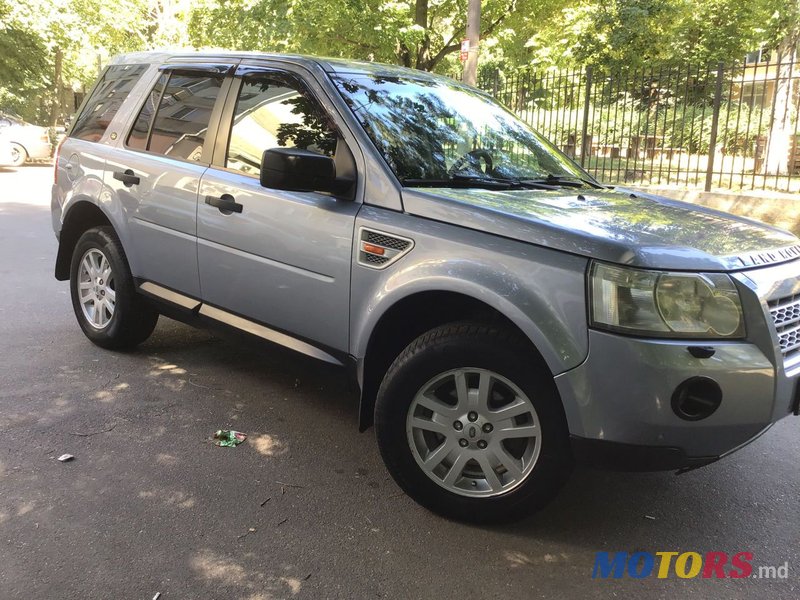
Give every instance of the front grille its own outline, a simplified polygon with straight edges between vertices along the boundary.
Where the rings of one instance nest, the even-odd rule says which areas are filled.
[[[780,345],[781,351],[785,359],[797,355],[800,351],[800,294],[797,294],[768,302],[769,311],[775,325]]]

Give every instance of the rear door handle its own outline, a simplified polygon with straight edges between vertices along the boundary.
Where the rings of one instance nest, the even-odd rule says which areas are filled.
[[[236,203],[232,195],[224,194],[220,197],[206,196],[205,201],[206,204],[216,207],[224,214],[241,213],[243,208],[242,204]]]
[[[123,183],[127,187],[131,187],[140,183],[140,178],[130,169],[128,169],[123,172],[115,171],[113,174],[113,178]]]

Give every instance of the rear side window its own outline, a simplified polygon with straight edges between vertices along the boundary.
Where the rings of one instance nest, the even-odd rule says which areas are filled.
[[[161,99],[168,75],[163,73],[159,78],[154,88],[148,95],[132,128],[127,140],[128,147],[139,150],[146,150],[151,126],[156,110]]]
[[[223,79],[221,76],[202,74],[184,74],[173,72],[168,76],[163,74],[147,97],[127,139],[128,148],[143,150],[189,161],[201,161],[205,139],[212,111],[220,91]]]
[[[122,104],[138,80],[147,69],[147,65],[114,65],[107,69],[95,87],[83,110],[77,119],[70,135],[71,137],[90,141],[98,141],[103,135]]]

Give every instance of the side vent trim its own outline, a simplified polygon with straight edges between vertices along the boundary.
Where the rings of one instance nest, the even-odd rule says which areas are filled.
[[[358,263],[363,266],[374,269],[385,269],[411,251],[415,245],[413,240],[395,234],[363,227],[359,229],[358,242]]]

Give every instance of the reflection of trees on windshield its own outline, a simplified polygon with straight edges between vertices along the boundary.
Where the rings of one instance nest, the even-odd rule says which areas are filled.
[[[459,173],[477,176],[485,175],[510,179],[545,178],[548,173],[565,176],[583,176],[579,171],[521,122],[479,92],[459,85],[434,80],[373,76],[340,76],[335,79],[347,102],[399,179],[444,179],[456,166]],[[493,169],[481,170],[478,160],[459,160],[470,152],[480,149],[489,152]]]
[[[412,178],[439,179],[447,177],[447,167],[445,147],[456,145],[459,139],[450,127],[441,127],[440,122],[450,116],[440,98],[427,94],[406,95],[402,93],[392,93],[393,89],[404,84],[401,79],[376,77],[370,81],[375,87],[370,87],[354,80],[340,80],[342,87],[350,93],[347,98],[351,107],[370,136],[393,170],[401,179]],[[388,86],[383,89],[377,86]]]

